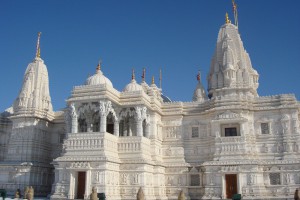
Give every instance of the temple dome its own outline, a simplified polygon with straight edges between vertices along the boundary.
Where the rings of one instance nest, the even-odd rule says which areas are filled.
[[[141,85],[137,83],[135,79],[132,79],[130,83],[126,85],[126,86],[123,90],[123,92],[131,92],[138,91],[142,91],[143,89]]]
[[[113,85],[111,81],[106,77],[105,77],[100,69],[100,64],[98,64],[96,71],[96,73],[95,74],[91,76],[87,79],[85,84],[88,85],[102,85],[100,84],[111,85],[109,86],[113,87]]]

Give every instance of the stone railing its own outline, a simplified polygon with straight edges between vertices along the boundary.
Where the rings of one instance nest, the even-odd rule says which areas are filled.
[[[235,136],[231,137],[221,137],[219,138],[221,143],[233,143],[242,142],[243,140],[241,136]]]
[[[135,136],[132,136],[128,137],[119,137],[118,150],[120,152],[138,152],[144,150],[150,151],[149,150],[150,144],[150,140],[144,137]]]
[[[240,145],[238,144],[228,144],[226,145],[222,145],[221,148],[221,153],[227,153],[236,152],[240,151]]]
[[[70,133],[68,137],[65,141],[63,145],[63,147],[66,152],[70,151],[85,150],[99,150],[110,149],[112,150],[117,148],[118,137],[115,136],[108,133],[91,132],[89,133]]]

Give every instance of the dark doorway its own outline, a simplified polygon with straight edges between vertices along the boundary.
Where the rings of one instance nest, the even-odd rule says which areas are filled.
[[[77,199],[84,199],[85,188],[86,180],[86,172],[78,172],[78,177],[77,192]]]
[[[237,194],[237,175],[235,174],[227,174],[225,175],[226,187],[226,198],[230,198],[231,199],[234,194]]]

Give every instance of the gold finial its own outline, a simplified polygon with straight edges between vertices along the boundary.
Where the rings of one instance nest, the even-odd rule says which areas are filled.
[[[134,68],[132,68],[132,80],[135,80],[135,75]]]
[[[154,76],[152,76],[152,84],[155,84]]]
[[[228,16],[228,13],[226,11],[225,18],[225,23],[227,24],[231,23],[231,22]]]
[[[96,71],[100,71],[101,69],[101,62],[103,61],[99,60],[96,70]]]
[[[36,57],[39,58],[40,58],[40,40],[41,32],[38,32],[38,38],[36,48]]]

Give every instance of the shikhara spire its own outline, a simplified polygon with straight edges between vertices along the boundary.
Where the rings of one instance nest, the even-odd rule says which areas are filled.
[[[242,94],[250,98],[257,97],[258,79],[258,73],[252,67],[251,61],[249,56],[244,47],[237,28],[235,25],[231,24],[226,12],[225,20],[225,24],[221,28],[218,35],[217,43],[214,55],[212,59],[210,70],[208,77],[208,89],[210,97],[223,96],[234,97],[239,96]]]
[[[41,32],[38,32],[38,36],[36,48],[36,58],[40,58],[40,40]]]
[[[23,83],[20,93],[16,100],[15,100],[13,108],[15,113],[19,113],[20,112],[28,114],[28,115],[33,112],[37,114],[40,118],[48,117],[48,112],[52,113],[52,107],[50,94],[49,89],[49,81],[47,68],[43,61],[40,57],[40,40],[41,32],[39,32],[37,41],[36,50],[36,58],[33,62],[29,64],[25,72]]]

